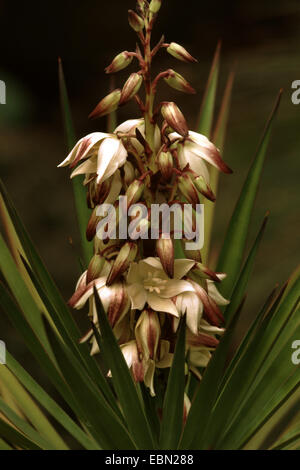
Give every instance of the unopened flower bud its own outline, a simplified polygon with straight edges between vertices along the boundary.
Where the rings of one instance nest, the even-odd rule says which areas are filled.
[[[185,118],[180,110],[177,105],[173,102],[164,102],[161,108],[161,112],[168,125],[174,129],[177,132],[184,137],[188,137],[188,127]]]
[[[184,196],[189,203],[194,204],[198,204],[200,203],[199,196],[198,192],[192,181],[192,180],[189,175],[185,173],[185,174],[180,175],[178,178],[178,188],[183,196]]]
[[[146,359],[155,359],[161,332],[160,324],[158,316],[154,311],[150,310],[144,310],[140,316],[137,322],[135,330],[135,334],[137,345],[138,350],[142,357]]]
[[[145,187],[145,183],[139,180],[134,180],[130,185],[127,190],[125,194],[127,198],[127,209],[133,204],[137,203],[140,199],[143,193]]]
[[[171,153],[169,152],[160,152],[157,157],[157,161],[158,167],[161,172],[162,176],[167,180],[171,178],[173,171],[173,158]]]
[[[104,265],[105,259],[105,258],[98,254],[95,254],[92,258],[89,264],[87,272],[87,278],[86,280],[87,284],[92,281],[100,277],[101,272]]]
[[[130,308],[130,300],[128,295],[127,290],[123,282],[116,282],[110,287],[104,287],[107,291],[108,296],[103,295],[103,301],[102,299],[103,306],[107,314],[108,319],[111,326],[113,328],[121,321],[128,312]],[[128,330],[128,325],[126,324],[123,326]],[[117,332],[121,335],[122,331]]]
[[[116,89],[101,100],[93,111],[90,113],[89,118],[95,119],[108,114],[116,110],[118,107],[121,95],[121,91],[120,89]]]
[[[202,264],[201,262],[197,262],[193,268],[191,272],[201,279],[209,279],[216,282],[220,282],[220,280],[215,272],[214,272],[207,267]]]
[[[94,245],[94,252],[98,254],[100,254],[108,260],[115,256],[119,253],[121,241],[119,240],[114,239],[108,240],[102,240],[101,238],[95,237],[93,241]]]
[[[131,225],[129,229],[130,233],[130,238],[134,240],[138,238],[141,239],[148,239],[148,232],[151,225],[151,224],[148,218],[144,218],[140,219],[139,214],[138,215],[130,217],[130,222],[134,223],[133,229]],[[138,221],[134,220],[138,218]]]
[[[186,256],[186,258],[194,260],[200,262],[202,261],[201,251],[196,249],[197,250],[186,249],[186,243],[188,243],[190,241],[184,238],[181,241],[181,245],[184,252]]]
[[[96,231],[97,225],[99,222],[100,218],[101,217],[97,216],[97,211],[99,206],[96,206],[93,211],[88,222],[88,223],[86,231],[86,237],[88,241],[91,241],[94,237],[96,235]]]
[[[177,90],[190,94],[195,94],[196,92],[187,81],[185,78],[178,73],[171,69],[168,70],[169,74],[168,76],[164,78],[164,81],[171,87]]]
[[[197,60],[189,54],[187,50],[179,44],[173,42],[171,43],[170,43],[167,49],[167,52],[179,60],[186,62],[197,62]]]
[[[124,182],[127,187],[134,181],[135,177],[135,170],[132,164],[128,161],[127,160],[123,168],[124,172]]]
[[[138,12],[144,17],[146,14],[149,8],[149,4],[147,0],[137,0],[137,4],[136,7]]]
[[[156,13],[160,10],[161,6],[162,0],[151,0],[149,7],[150,12],[152,13]]]
[[[109,286],[114,282],[114,280],[126,271],[130,264],[135,258],[137,253],[137,249],[138,249],[136,244],[132,242],[126,242],[122,247],[117,257],[114,262],[109,274],[106,284]]]
[[[121,350],[124,356],[126,362],[129,368],[132,372],[133,377],[136,382],[141,382],[144,380],[146,371],[145,361],[140,360],[137,347],[136,341],[129,341],[129,342],[121,346]]]
[[[198,176],[198,177],[194,179],[194,183],[199,192],[208,199],[212,201],[213,202],[215,202],[216,198],[210,186],[208,185],[203,177],[204,176]]]
[[[112,62],[109,66],[104,69],[107,74],[119,72],[121,70],[125,68],[132,62],[133,56],[128,53],[128,51],[123,51],[125,52],[120,53],[114,58]]]
[[[174,249],[173,240],[170,238],[164,238],[162,237],[157,240],[156,245],[156,250],[157,254],[159,257],[164,270],[169,277],[173,279],[174,273]]]
[[[132,73],[127,80],[124,85],[121,94],[119,105],[125,104],[127,102],[133,98],[138,92],[140,88],[143,81],[142,75],[141,75],[137,73]]]
[[[132,28],[134,31],[139,32],[144,28],[144,20],[136,13],[132,10],[129,10],[128,13],[128,20],[129,24]]]

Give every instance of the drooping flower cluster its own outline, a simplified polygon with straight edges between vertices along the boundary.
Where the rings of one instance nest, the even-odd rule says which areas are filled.
[[[175,203],[180,207],[189,203],[192,208],[190,224],[194,228],[197,207],[203,197],[214,201],[215,197],[210,186],[209,164],[226,173],[232,172],[222,159],[218,150],[205,136],[189,130],[184,116],[174,102],[162,102],[153,108],[158,81],[163,78],[172,88],[189,93],[195,92],[183,77],[171,69],[161,72],[152,81],[150,73],[151,61],[160,48],[165,48],[173,57],[186,62],[195,62],[194,58],[181,46],[173,42],[168,44],[162,39],[152,50],[150,44],[152,28],[162,0],[138,0],[137,12],[129,11],[129,23],[138,34],[144,53],[138,46],[135,52],[125,51],[117,55],[106,69],[106,73],[114,73],[128,66],[135,57],[140,67],[137,73],[131,74],[121,90],[115,90],[103,99],[91,114],[92,119],[112,112],[134,98],[143,117],[124,122],[111,133],[95,132],[81,139],[60,166],[68,166],[73,169],[71,177],[82,174],[87,191],[87,204],[92,210],[86,234],[94,246],[94,254],[87,269],[80,278],[69,304],[77,310],[89,304],[89,316],[97,327],[98,323],[94,293],[96,288],[112,328],[135,380],[146,384],[151,394],[155,394],[154,379],[156,370],[171,367],[178,326],[182,317],[186,316],[186,368],[201,378],[201,368],[206,367],[223,331],[223,319],[220,307],[228,303],[218,291],[215,284],[221,281],[224,275],[215,273],[202,264],[200,249],[185,251],[187,258],[180,258],[174,247],[185,243],[187,235],[183,235],[183,220],[179,230],[168,211],[169,234],[165,233],[164,221],[160,219],[156,228],[159,235],[153,240],[153,222],[151,216],[154,205],[161,204],[171,208]],[[92,342],[91,354],[100,352],[91,329],[81,340]],[[145,87],[145,99],[139,95],[142,83]],[[142,218],[135,207],[148,216]],[[125,199],[125,216],[122,205]],[[130,225],[134,230],[126,230]]]

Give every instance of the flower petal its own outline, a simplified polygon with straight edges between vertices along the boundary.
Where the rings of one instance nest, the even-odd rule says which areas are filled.
[[[126,160],[127,153],[121,141],[117,137],[113,136],[104,139],[99,147],[97,163],[97,182],[99,183],[103,181],[113,174],[116,170],[118,168],[124,164]]]
[[[192,142],[185,141],[185,144],[194,154],[204,159],[224,173],[232,173],[232,171],[225,163],[222,159],[219,151],[212,142],[211,142],[204,136],[200,134],[190,131],[189,136]]]
[[[175,304],[169,299],[162,298],[155,293],[148,293],[147,297],[147,301],[149,305],[154,311],[159,312],[163,312],[168,313],[177,317],[179,317],[179,313],[176,308]]]
[[[148,368],[147,369],[145,374],[144,379],[145,386],[149,388],[150,392],[150,394],[153,398],[155,396],[154,385],[154,379],[155,367],[155,363],[153,360],[149,360]]]
[[[208,289],[208,293],[210,297],[214,300],[217,305],[227,305],[231,302],[230,301],[224,298],[220,293],[213,282],[211,281],[210,283],[209,281],[207,285]]]
[[[99,132],[95,132],[88,135],[84,137],[79,140],[63,162],[58,165],[58,167],[64,167],[70,164],[73,168],[79,160],[86,158],[94,151],[93,147],[101,140],[108,136],[108,134]]]
[[[166,368],[171,366],[173,358],[173,353],[172,355],[169,351],[170,349],[170,345],[169,341],[163,340],[161,340],[160,345],[160,355],[159,359],[156,363],[156,367],[161,368]]]
[[[174,278],[176,279],[180,279],[186,275],[195,264],[195,261],[186,259],[176,259],[174,262]]]
[[[71,173],[70,177],[71,179],[76,176],[80,174],[88,174],[95,173],[97,169],[97,158],[96,156],[87,160],[80,165]]]
[[[127,281],[129,285],[130,284],[138,283],[141,281],[139,267],[138,263],[132,262],[130,265],[127,277]]]
[[[178,156],[180,168],[183,169],[188,163],[191,169],[191,170],[195,172],[198,176],[202,176],[207,184],[209,184],[210,178],[208,169],[205,163],[202,158],[201,158],[191,150],[191,149],[186,143],[178,144]]]
[[[190,362],[194,365],[200,367],[206,367],[211,357],[211,354],[207,348],[203,347],[196,350],[191,349],[189,355]]]
[[[127,120],[119,125],[114,131],[115,134],[119,132],[124,133],[129,133],[141,124],[144,122],[143,118],[139,118],[141,119],[133,119]]]
[[[182,293],[183,292],[194,292],[194,288],[188,281],[173,279],[175,280],[170,280],[165,284],[163,290],[162,288],[159,295],[164,298],[171,298],[176,296]]]
[[[85,304],[87,300],[93,293],[94,285],[98,291],[102,286],[104,286],[106,281],[106,277],[102,277],[90,282],[87,286],[77,289],[69,301],[68,304],[72,307],[76,309],[81,309]]]
[[[136,309],[141,310],[143,309],[147,299],[147,294],[145,290],[141,284],[135,283],[128,286],[127,285],[127,289],[132,305],[132,309]]]

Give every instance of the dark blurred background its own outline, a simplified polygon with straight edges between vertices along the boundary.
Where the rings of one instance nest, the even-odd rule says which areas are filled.
[[[66,299],[71,295],[78,273],[77,258],[67,239],[70,235],[78,244],[69,171],[55,167],[66,155],[66,146],[60,113],[57,75],[57,57],[62,58],[78,138],[92,131],[105,129],[106,119],[89,122],[86,116],[108,91],[109,79],[103,69],[119,51],[134,49],[136,38],[127,21],[127,10],[135,6],[135,0],[109,0],[17,2],[0,1],[1,26],[0,31],[0,79],[7,83],[7,105],[0,105],[0,173],[22,217],[47,265],[60,287]],[[269,149],[249,239],[251,243],[266,210],[270,209],[271,215],[248,295],[248,311],[254,310],[264,299],[276,282],[284,281],[299,261],[299,233],[300,107],[291,103],[291,82],[300,78],[300,4],[298,0],[222,1],[207,2],[196,0],[164,0],[154,36],[158,40],[163,31],[167,42],[175,41],[185,46],[200,61],[195,65],[183,64],[161,52],[155,63],[155,69],[172,67],[185,76],[198,91],[197,97],[183,96],[163,85],[164,100],[176,100],[188,118],[191,129],[195,123],[217,40],[222,39],[222,58],[218,104],[231,66],[236,62],[236,76],[224,158],[234,170],[234,175],[222,177],[214,235],[214,251],[219,249],[234,205],[278,90],[283,86],[284,94]],[[137,116],[136,106],[130,104],[122,109],[119,120]],[[116,76],[116,86],[121,86],[129,74],[128,68]],[[1,337],[5,339],[6,320],[0,319]],[[129,71],[136,70],[132,64]]]

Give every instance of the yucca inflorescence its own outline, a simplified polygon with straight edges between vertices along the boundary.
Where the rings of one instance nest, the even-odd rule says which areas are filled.
[[[220,57],[217,49],[205,91],[196,132],[189,131],[185,118],[175,103],[155,100],[160,79],[176,89],[192,94],[193,89],[184,78],[173,70],[166,70],[151,78],[151,61],[160,49],[165,49],[177,59],[192,63],[196,60],[180,45],[162,40],[152,49],[150,44],[152,28],[162,1],[137,0],[137,12],[129,11],[129,23],[139,36],[140,44],[134,52],[121,52],[106,70],[109,74],[123,69],[136,58],[140,70],[131,74],[122,89],[113,91],[98,104],[91,117],[110,115],[108,132],[93,132],[76,143],[61,60],[59,64],[60,93],[69,149],[73,149],[61,166],[72,166],[75,203],[82,248],[82,273],[69,304],[78,309],[87,304],[91,329],[83,337],[74,315],[43,263],[4,186],[0,180],[0,307],[38,366],[38,374],[29,359],[24,369],[1,325],[0,352],[0,449],[125,449],[130,451],[144,449],[300,449],[299,413],[300,272],[298,267],[281,289],[275,287],[255,313],[245,300],[249,281],[267,221],[267,216],[249,250],[247,244],[250,223],[272,126],[281,95],[277,99],[231,217],[214,270],[207,268],[219,171],[230,173],[216,146],[223,152],[234,73],[230,72],[216,122],[215,106]],[[111,113],[131,99],[136,101],[141,116],[127,121],[113,129]],[[239,330],[240,320],[244,313],[253,321],[242,338]],[[202,249],[203,211],[200,202],[205,204],[205,243]]]
[[[219,151],[205,136],[189,130],[185,117],[174,102],[155,103],[157,87],[161,79],[175,89],[188,93],[195,93],[189,83],[175,71],[170,69],[160,72],[155,78],[151,78],[151,63],[158,50],[165,49],[180,61],[195,62],[194,58],[178,43],[164,43],[164,37],[152,50],[151,45],[151,33],[161,2],[153,0],[150,4],[142,1],[137,4],[137,13],[129,10],[129,23],[136,32],[141,44],[134,52],[124,51],[117,55],[106,69],[106,73],[114,73],[124,69],[136,58],[140,68],[129,76],[122,90],[117,89],[101,100],[90,116],[96,118],[112,112],[130,100],[135,99],[142,117],[126,121],[118,126],[113,133],[94,132],[81,139],[60,166],[68,165],[73,169],[72,178],[84,173],[88,205],[93,211],[87,227],[86,236],[94,245],[94,254],[87,269],[78,280],[76,291],[68,303],[79,310],[89,301],[89,316],[98,327],[97,312],[94,295],[95,286],[135,381],[143,381],[154,396],[154,370],[171,366],[180,317],[186,316],[187,331],[186,338],[186,366],[200,379],[199,367],[206,367],[213,351],[218,344],[216,336],[223,333],[223,318],[220,306],[228,303],[217,290],[215,282],[219,283],[225,274],[217,274],[202,264],[200,249],[185,249],[186,243],[197,236],[196,209],[203,197],[214,201],[215,197],[210,187],[207,163],[226,173],[232,172],[221,158]],[[92,355],[100,351],[92,329],[82,339],[92,341]],[[157,205],[163,208],[176,208],[171,213],[169,209],[155,221],[152,216]],[[178,226],[175,217],[190,204],[190,220],[185,216]],[[174,243],[180,243],[186,255],[175,260]],[[143,83],[145,90],[145,100],[139,94]],[[125,232],[118,230],[125,220]],[[143,211],[148,217],[141,217]],[[150,256],[156,251],[156,257]]]

